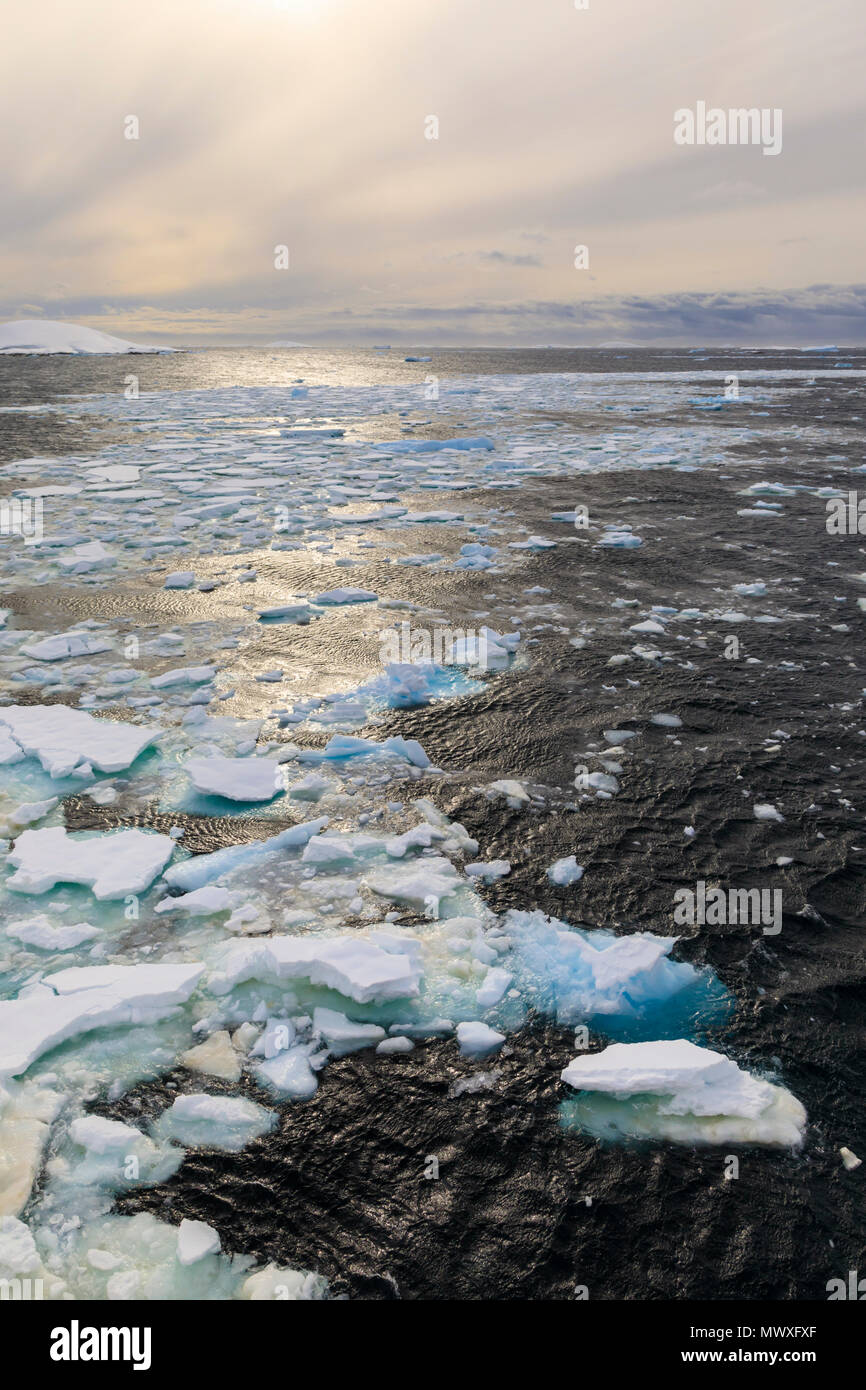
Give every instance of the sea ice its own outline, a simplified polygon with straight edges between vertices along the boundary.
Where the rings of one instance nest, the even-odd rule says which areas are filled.
[[[584,1128],[602,1137],[634,1136],[692,1143],[755,1143],[781,1146],[798,1145],[804,1137],[806,1114],[804,1108],[786,1089],[752,1076],[726,1056],[683,1039],[611,1045],[599,1053],[577,1057],[562,1072],[564,1082],[585,1094],[565,1108],[563,1117],[568,1124]]]
[[[41,1055],[73,1037],[96,1029],[145,1024],[166,1017],[189,998],[204,968],[201,964],[177,965],[139,964],[73,968],[43,977],[41,983],[20,993],[17,999],[0,1001],[0,1079],[24,1073]]]
[[[258,802],[271,800],[284,790],[282,776],[278,765],[268,759],[257,757],[230,757],[214,755],[209,757],[192,757],[182,765],[197,791],[241,802]]]
[[[73,836],[61,827],[26,831],[19,835],[7,860],[17,870],[7,881],[8,888],[20,893],[42,894],[60,883],[80,884],[90,888],[97,899],[119,899],[144,892],[164,868],[175,849],[175,841],[169,836],[137,829]]]
[[[86,765],[101,772],[114,773],[128,768],[142,752],[158,739],[162,731],[156,726],[141,726],[96,718],[83,711],[56,704],[50,705],[7,706],[0,708],[0,735],[4,732],[28,755],[37,757],[45,771],[55,778],[67,777]]]

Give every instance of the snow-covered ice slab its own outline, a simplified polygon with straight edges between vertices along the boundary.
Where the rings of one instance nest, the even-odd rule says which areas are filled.
[[[8,888],[20,893],[42,894],[60,883],[78,884],[89,887],[98,900],[112,900],[144,892],[161,872],[174,851],[176,842],[169,836],[138,829],[129,829],[97,834],[71,835],[62,827],[26,831],[18,836],[7,860],[17,870],[7,881]]]
[[[605,1138],[630,1136],[695,1143],[754,1143],[779,1146],[798,1145],[804,1137],[806,1110],[788,1090],[753,1076],[725,1055],[683,1039],[611,1045],[599,1053],[575,1058],[562,1072],[564,1082],[584,1094],[563,1108],[563,1121]]]
[[[279,766],[268,759],[256,757],[230,757],[215,755],[208,757],[189,758],[183,765],[183,769],[189,776],[195,789],[199,792],[241,802],[258,802],[271,800],[285,789]]]
[[[278,1115],[251,1101],[243,1098],[197,1093],[178,1097],[154,1125],[154,1132],[160,1137],[173,1139],[186,1146],[202,1146],[238,1152],[254,1139],[272,1130],[278,1122]]]
[[[24,754],[38,758],[43,768],[51,777],[64,778],[88,767],[107,773],[115,773],[126,769],[160,736],[161,730],[155,726],[139,726],[94,717],[83,711],[57,704],[51,705],[8,706],[0,708],[0,736],[4,733],[20,747]]]
[[[392,1000],[418,997],[421,969],[409,955],[386,951],[363,937],[347,935],[329,938],[280,936],[231,942],[220,948],[215,959],[215,968],[207,980],[210,993],[219,996],[227,994],[237,985],[252,979],[265,981],[305,978],[312,984],[331,989],[359,1003],[381,1004]]]
[[[435,918],[439,916],[443,900],[456,894],[464,882],[449,859],[439,856],[414,861],[408,864],[390,865],[374,870],[367,874],[365,882],[374,893],[404,907],[409,907]]]
[[[97,1029],[151,1023],[165,1017],[189,999],[204,968],[199,963],[182,965],[146,964],[72,968],[49,976],[14,1000],[0,1001],[0,1079],[21,1074],[46,1052],[76,1036]]]

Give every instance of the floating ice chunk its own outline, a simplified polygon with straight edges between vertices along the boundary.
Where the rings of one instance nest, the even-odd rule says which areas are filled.
[[[317,615],[314,609],[304,602],[296,602],[290,604],[280,605],[258,610],[258,616],[260,621],[282,621],[300,624],[306,624]]]
[[[655,725],[660,727],[677,728],[682,727],[683,721],[678,716],[668,713],[659,713],[651,716],[650,722]]]
[[[163,869],[174,851],[175,843],[171,837],[144,830],[132,829],[97,834],[71,835],[63,827],[24,831],[17,839],[8,857],[16,871],[7,881],[7,887],[19,893],[42,894],[60,883],[74,883],[89,887],[97,899],[119,899],[144,892]]]
[[[768,803],[755,803],[753,806],[753,812],[756,819],[766,821],[773,821],[782,822],[784,818],[775,805]]]
[[[6,1087],[0,1086],[0,1275],[8,1261],[4,1256],[3,1218],[17,1215],[25,1207],[40,1169],[52,1122],[62,1108],[63,1098],[57,1093],[32,1082],[19,1084],[9,1081]]]
[[[20,1075],[41,1055],[73,1037],[96,1029],[149,1023],[165,1017],[189,998],[204,968],[201,964],[173,965],[139,965],[72,968],[45,977],[40,986],[13,1000],[0,1001],[0,1077]]]
[[[844,1167],[847,1171],[853,1171],[862,1164],[862,1160],[847,1147],[841,1146],[839,1151]]]
[[[15,740],[6,725],[0,724],[0,766],[10,765],[23,760],[26,756],[24,751]]]
[[[300,1100],[309,1099],[315,1092],[319,1082],[309,1062],[309,1049],[305,1046],[296,1046],[280,1051],[252,1069],[260,1083],[279,1097]]]
[[[195,573],[192,571],[180,571],[170,573],[166,578],[163,584],[163,588],[168,589],[187,589],[192,588],[195,583]]]
[[[513,945],[512,966],[526,997],[538,1008],[566,1026],[602,1016],[636,1019],[698,982],[701,976],[691,965],[667,959],[677,938],[665,938],[647,933],[618,937],[607,931],[583,932],[538,912],[508,911],[504,925]]]
[[[316,802],[325,794],[335,789],[335,783],[315,773],[311,773],[288,787],[288,794],[291,799]]]
[[[351,587],[340,587],[321,593],[313,597],[312,602],[319,605],[339,605],[370,602],[377,600],[378,596],[373,592]]]
[[[64,1169],[63,1176],[81,1186],[99,1185],[119,1189],[129,1181],[124,1170],[131,1156],[138,1160],[138,1178],[154,1183],[163,1181],[174,1173],[180,1165],[181,1156],[167,1147],[160,1147],[138,1129],[123,1123],[96,1115],[88,1115],[75,1118],[69,1128],[69,1137],[73,1145],[86,1151],[83,1158],[76,1155],[72,1166]]]
[[[653,619],[648,619],[632,625],[629,628],[630,631],[646,634],[653,634],[657,635],[665,633],[664,625]]]
[[[59,803],[59,797],[53,797],[39,802],[23,803],[11,811],[0,817],[0,832],[11,838],[19,831],[45,818]]]
[[[241,1074],[241,1063],[237,1051],[232,1045],[231,1038],[227,1030],[218,1030],[203,1042],[181,1054],[181,1061],[188,1069],[220,1077],[230,1081],[239,1081]]]
[[[547,870],[547,876],[551,882],[559,886],[569,886],[582,878],[584,871],[583,867],[577,864],[576,856],[572,855],[555,861]]]
[[[530,798],[522,784],[518,781],[511,779],[505,779],[489,783],[490,790],[503,796],[507,799],[509,805],[516,808],[518,805],[529,802]]]
[[[216,674],[216,667],[209,665],[204,665],[173,669],[160,675],[151,677],[151,686],[156,689],[172,688],[189,684],[202,684],[211,681]]]
[[[391,865],[370,871],[365,878],[366,885],[376,894],[391,901],[438,918],[443,900],[455,894],[463,882],[450,860],[440,856],[432,856],[409,864]]]
[[[300,823],[267,839],[229,847],[204,855],[197,855],[170,867],[164,874],[165,883],[183,893],[191,893],[240,868],[248,868],[283,850],[303,848],[311,838],[327,826],[329,818],[323,817],[317,820]]]
[[[355,1022],[339,1011],[319,1007],[314,1010],[313,1023],[315,1031],[321,1034],[330,1053],[337,1057],[371,1046],[384,1040],[386,1036],[385,1029],[377,1025]]]
[[[491,883],[509,874],[511,869],[511,862],[504,860],[482,862],[481,861],[465,865],[465,874],[472,879],[478,878],[487,883]]]
[[[204,1093],[196,1093],[177,1097],[171,1106],[162,1114],[154,1127],[154,1132],[161,1137],[173,1139],[186,1146],[215,1148],[237,1153],[254,1139],[271,1131],[278,1122],[277,1114],[247,1099]]]
[[[68,658],[98,654],[112,649],[113,643],[110,639],[93,634],[76,631],[48,637],[35,642],[24,644],[21,649],[21,653],[36,660],[47,661],[63,660]]]
[[[489,437],[460,437],[442,440],[426,439],[405,439],[378,444],[373,447],[395,453],[435,452],[443,450],[494,450],[494,443]],[[406,358],[407,361],[416,360],[421,361],[432,360],[428,358]]]
[[[766,595],[767,591],[766,583],[762,582],[734,584],[733,591],[740,596],[747,597],[761,597]]]
[[[218,1233],[205,1222],[185,1218],[181,1222],[178,1232],[177,1257],[180,1264],[185,1267],[191,1265],[212,1254],[218,1254],[222,1248]]]
[[[62,951],[71,949],[100,935],[100,929],[87,923],[67,924],[60,923],[43,914],[24,920],[10,922],[6,928],[7,936],[43,950],[54,951]]]
[[[180,911],[195,916],[205,916],[230,911],[238,903],[238,894],[220,886],[208,885],[188,893],[162,899],[155,907],[154,911],[158,914]]]
[[[479,1007],[486,1010],[493,1007],[501,1001],[514,978],[512,974],[503,968],[499,967],[489,967],[481,986],[476,992],[476,1001]]]
[[[7,1270],[14,1275],[25,1275],[32,1274],[39,1268],[40,1260],[34,1239],[28,1227],[13,1215],[4,1215],[0,1220],[0,1267],[5,1275]]]
[[[268,759],[256,757],[230,757],[216,755],[208,757],[189,758],[182,766],[197,791],[241,802],[255,802],[270,801],[285,790],[279,766]]]
[[[74,546],[69,554],[59,555],[57,562],[62,570],[72,573],[87,573],[92,571],[113,567],[117,562],[116,557],[99,541],[95,540],[84,544]]]
[[[407,1054],[414,1051],[415,1045],[410,1038],[402,1036],[384,1038],[375,1048],[377,1054],[385,1055],[400,1054]]]
[[[386,951],[359,935],[333,937],[278,937],[230,942],[219,948],[215,957],[215,969],[208,981],[209,990],[218,997],[227,994],[238,984],[251,979],[266,981],[305,978],[312,984],[328,987],[359,1003],[382,1003],[395,999],[418,997],[421,968],[409,955]]]
[[[490,1055],[501,1047],[505,1041],[505,1035],[496,1031],[481,1021],[459,1022],[456,1031],[461,1055],[469,1057],[482,1057]]]
[[[382,746],[385,750],[395,753],[404,758],[413,765],[423,769],[431,765],[430,759],[418,741],[414,739],[407,739],[400,736],[394,736],[386,739]]]
[[[600,1053],[575,1058],[563,1071],[562,1080],[579,1091],[601,1093],[601,1097],[583,1097],[565,1112],[569,1121],[602,1136],[632,1135],[695,1143],[756,1143],[787,1146],[802,1142],[806,1119],[805,1109],[787,1090],[752,1076],[726,1056],[682,1039],[666,1041],[610,1045]]]
[[[637,736],[635,732],[627,730],[603,730],[605,741],[612,746],[622,746],[632,739]]]
[[[329,1283],[320,1275],[282,1268],[272,1263],[248,1277],[243,1285],[239,1297],[255,1301],[279,1300],[284,1301],[319,1301],[329,1299]]]
[[[629,531],[612,530],[605,533],[596,544],[596,548],[639,548],[643,543],[642,538]]]
[[[156,726],[140,726],[95,718],[83,711],[57,704],[53,705],[6,706],[0,709],[0,735],[5,730],[27,754],[38,758],[44,770],[54,777],[66,777],[85,764],[101,772],[112,773],[127,769],[142,752],[156,741],[162,731]]]

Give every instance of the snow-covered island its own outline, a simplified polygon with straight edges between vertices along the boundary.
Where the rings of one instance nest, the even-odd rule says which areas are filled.
[[[0,324],[0,355],[41,355],[58,354],[91,355],[154,353],[174,352],[173,348],[140,345],[88,327],[63,321],[37,320],[10,321]]]

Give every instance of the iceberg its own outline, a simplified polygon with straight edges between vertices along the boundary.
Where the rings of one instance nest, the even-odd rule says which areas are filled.
[[[88,327],[67,322],[38,319],[11,321],[0,324],[0,354],[43,355],[52,354],[99,355],[134,353],[148,353],[171,352],[171,348],[143,346]]]

